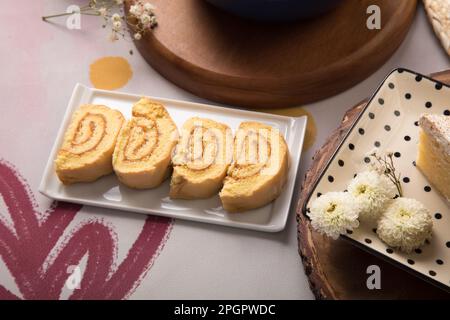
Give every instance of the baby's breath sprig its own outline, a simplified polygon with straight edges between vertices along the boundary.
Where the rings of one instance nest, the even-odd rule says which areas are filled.
[[[144,3],[140,1],[135,1],[134,5],[130,6],[129,13],[127,20],[128,25],[130,25],[135,32],[133,36],[135,40],[140,40],[145,33],[149,30],[154,29],[157,25],[157,21],[154,12],[155,7],[149,3]]]
[[[396,186],[399,196],[403,198],[403,192],[401,183],[400,179],[402,174],[398,173],[397,175],[393,159],[393,152],[388,152],[382,157],[375,152],[369,155],[376,160],[376,163],[374,164],[375,168],[379,173],[384,175]]]
[[[82,15],[99,16],[104,20],[102,27],[105,28],[109,25],[111,26],[111,32],[109,36],[110,41],[115,41],[119,39],[119,36],[125,38],[126,32],[125,28],[128,24],[134,31],[133,38],[136,40],[140,40],[144,34],[157,26],[157,22],[153,5],[147,2],[140,0],[136,0],[130,7],[129,13],[126,16],[123,11],[123,6],[124,0],[89,0],[89,3],[80,7],[79,11],[75,12],[69,12],[45,16],[41,17],[44,22],[54,18],[71,15],[77,13]]]

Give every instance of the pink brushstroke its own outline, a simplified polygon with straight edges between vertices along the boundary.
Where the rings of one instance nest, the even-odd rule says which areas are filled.
[[[0,159],[0,191],[13,222],[13,230],[0,220],[0,255],[16,283],[24,299],[58,299],[69,276],[67,270],[70,265],[78,265],[82,257],[88,254],[87,264],[79,288],[74,290],[69,299],[120,299],[128,297],[139,285],[166,242],[172,226],[172,220],[154,216],[148,216],[140,233],[122,263],[116,269],[115,264],[118,243],[113,228],[98,220],[90,220],[77,226],[56,249],[56,255],[49,266],[44,271],[44,261],[49,258],[50,253],[82,206],[57,202],[47,211],[48,215],[42,221],[38,220],[40,215],[33,194],[24,180],[12,165]],[[18,297],[6,288],[0,285],[0,299],[18,299]]]

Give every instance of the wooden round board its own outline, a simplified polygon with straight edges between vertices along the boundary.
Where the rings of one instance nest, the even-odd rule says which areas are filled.
[[[417,0],[345,0],[333,11],[314,19],[286,24],[257,23],[238,18],[221,11],[204,1],[198,0],[152,0],[159,25],[140,40],[135,42],[139,51],[150,65],[168,79],[183,88],[201,97],[224,103],[253,108],[294,106],[318,100],[336,94],[357,83],[372,73],[390,57],[403,40],[415,14]],[[381,30],[369,30],[366,25],[368,5],[377,4],[381,10]]]
[[[323,236],[313,231],[310,222],[302,212],[303,206],[318,177],[329,159],[352,124],[364,107],[367,101],[363,101],[348,111],[342,121],[341,126],[332,133],[325,143],[314,155],[314,162],[306,174],[302,187],[297,212],[299,252],[312,290],[317,299],[439,299],[450,298],[450,294],[396,267],[389,263],[366,252],[343,239],[333,240]],[[366,281],[369,276],[365,271],[369,265],[378,265],[381,270],[381,290],[367,290]],[[445,71],[431,76],[443,82],[450,83],[450,71]]]

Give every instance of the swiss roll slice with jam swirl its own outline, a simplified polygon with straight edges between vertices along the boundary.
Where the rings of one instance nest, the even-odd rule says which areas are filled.
[[[79,182],[91,182],[105,175],[112,173],[113,169],[112,164],[112,156],[118,135],[124,121],[124,117],[119,111],[111,109],[102,105],[83,105],[74,113],[64,136],[64,140],[55,160],[56,173],[60,180],[65,184],[69,184]]]
[[[256,122],[242,122],[239,127],[234,138],[233,159],[224,182],[223,190],[219,193],[224,209],[229,212],[239,212],[261,207],[269,203],[279,196],[286,181],[289,165],[289,152],[285,140],[278,130],[270,126]]]
[[[170,173],[171,167],[171,157],[172,151],[178,140],[179,135],[176,125],[165,108],[161,103],[150,100],[147,98],[142,98],[132,107],[132,118],[125,123],[119,135],[113,157],[113,164],[114,170],[119,180],[128,187],[139,189],[153,188],[158,186],[167,178]]]
[[[183,126],[180,140],[174,151],[172,159],[174,170],[172,176],[170,187],[170,197],[176,199],[197,199],[210,197],[218,193],[222,186],[229,165],[232,157],[232,146],[233,140],[231,129],[226,125],[212,120],[195,117],[186,121]]]

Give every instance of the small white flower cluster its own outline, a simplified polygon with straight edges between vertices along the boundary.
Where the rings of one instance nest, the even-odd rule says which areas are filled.
[[[154,12],[155,7],[151,4],[142,0],[135,0],[131,6],[128,15],[123,15],[123,10],[124,0],[89,0],[88,4],[81,7],[79,13],[83,15],[100,16],[104,22],[102,27],[111,26],[111,32],[108,37],[111,41],[115,41],[119,39],[119,36],[125,38],[125,25],[130,25],[135,32],[133,36],[136,40],[140,40],[145,33],[157,25],[157,21]],[[45,21],[54,18],[69,15],[74,13],[62,13],[41,17]]]
[[[359,221],[377,225],[377,233],[380,239],[390,246],[408,252],[421,246],[425,241],[431,237],[432,229],[432,220],[429,212],[418,200],[399,197],[395,198],[397,189],[395,185],[386,175],[374,170],[370,170],[358,174],[350,183],[348,187],[348,192],[330,192],[319,197],[313,202],[308,212],[313,228],[320,233],[336,239],[342,234],[359,226]]]
[[[122,28],[122,20],[119,14],[115,13],[114,15],[113,13],[111,20],[112,18],[113,30],[117,32]]]
[[[119,39],[118,35],[122,34],[121,33],[122,27],[122,18],[118,13],[114,13],[111,17],[112,31],[110,35],[109,36],[110,41],[115,41]],[[104,17],[105,18],[105,22],[109,21],[106,13]],[[101,7],[99,10],[102,9]]]
[[[395,186],[385,177],[372,170],[360,173],[352,180],[348,186],[348,192],[331,192],[321,196],[313,202],[308,215],[311,219],[312,224],[315,229],[320,232],[328,235],[335,239],[341,234],[343,234],[348,230],[352,230],[359,225],[359,220],[366,222],[373,222],[377,220],[388,203],[395,195]],[[330,212],[329,208],[336,208]]]
[[[141,39],[143,34],[148,30],[152,29],[157,26],[157,22],[156,17],[154,13],[155,7],[151,4],[147,2],[145,3],[139,0],[130,6],[129,12],[131,17],[134,21],[133,26],[136,31],[134,35],[134,39],[139,40]]]

